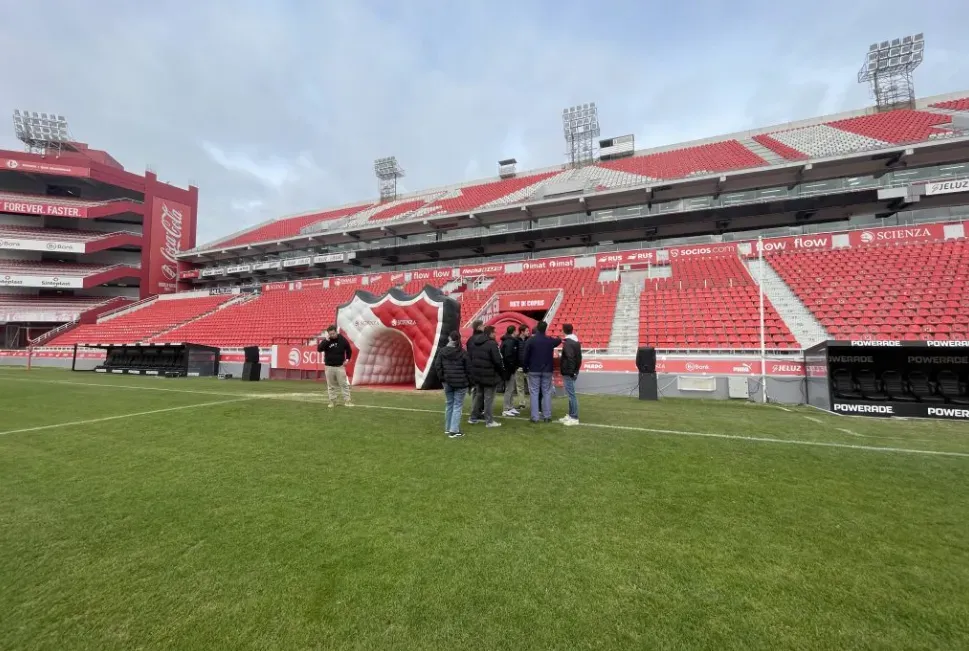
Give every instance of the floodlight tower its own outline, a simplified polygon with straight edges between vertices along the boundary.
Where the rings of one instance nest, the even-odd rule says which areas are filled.
[[[374,171],[378,180],[380,201],[393,201],[397,195],[397,179],[405,176],[405,171],[399,166],[395,156],[375,159],[374,166]]]
[[[563,110],[562,115],[563,129],[567,147],[566,157],[573,166],[577,167],[594,162],[596,154],[596,143],[600,133],[600,128],[596,103],[590,103],[577,105]]]
[[[915,108],[915,95],[912,73],[923,62],[925,41],[923,33],[871,44],[864,64],[858,74],[858,83],[869,83],[878,109],[884,111],[900,108]]]
[[[13,115],[13,122],[16,136],[25,146],[27,151],[33,153],[46,154],[52,150],[57,156],[63,151],[76,151],[73,139],[70,135],[67,122],[64,116],[52,114],[32,112],[24,110],[15,109]]]

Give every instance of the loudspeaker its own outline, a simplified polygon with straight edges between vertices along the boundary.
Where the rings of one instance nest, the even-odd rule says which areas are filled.
[[[243,366],[243,370],[241,380],[246,381],[259,381],[261,374],[261,363],[254,363],[246,362]]]
[[[657,377],[655,373],[639,373],[639,399],[654,401],[658,400],[658,392]]]
[[[259,363],[259,346],[249,346],[244,348],[244,361],[247,363]]]
[[[637,370],[641,373],[655,373],[656,369],[656,355],[655,348],[647,346],[639,348],[637,352],[636,359]]]

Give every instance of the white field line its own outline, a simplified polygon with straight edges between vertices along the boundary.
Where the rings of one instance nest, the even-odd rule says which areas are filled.
[[[581,426],[619,430],[636,431],[682,436],[737,440],[766,443],[835,448],[907,454],[919,455],[960,457],[969,458],[969,453],[885,447],[828,442],[813,441],[790,439],[783,439],[712,433],[691,432],[671,430],[661,430],[624,426],[582,423]]]
[[[86,425],[143,416],[189,409],[235,403],[252,400],[251,397],[240,398],[178,406],[98,418],[73,421],[61,423],[4,431],[0,432],[0,436],[41,431],[65,427]]]
[[[810,416],[805,416],[807,415],[803,416],[803,417],[809,420],[818,424],[824,425],[826,423],[820,419]]]
[[[651,434],[704,438],[814,447],[833,448],[915,455],[938,456],[969,458],[969,453],[875,446],[830,442],[772,438],[718,433],[685,431],[590,423],[582,422],[579,426],[584,427],[636,432]],[[276,398],[323,402],[324,393],[284,393],[246,394],[228,393],[157,387],[140,387],[102,383],[84,383],[65,381],[4,378],[0,377],[0,381],[26,381],[43,383],[74,384],[104,388],[137,389],[226,396],[234,396],[238,399],[225,402],[231,402],[261,398],[271,399]],[[442,414],[443,409],[429,409],[376,405],[355,404],[353,408],[372,409],[417,413]],[[803,417],[823,425],[824,421],[808,416]],[[162,410],[183,409],[190,406]],[[103,420],[110,420],[119,417],[111,417]]]

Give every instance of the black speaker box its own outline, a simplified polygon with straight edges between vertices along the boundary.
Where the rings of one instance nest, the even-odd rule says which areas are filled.
[[[249,346],[244,348],[244,361],[247,363],[259,363],[259,346]]]
[[[655,373],[656,369],[656,355],[655,348],[646,346],[641,348],[637,351],[636,360],[637,369],[641,373]]]
[[[244,381],[259,381],[261,374],[261,364],[257,362],[255,363],[246,362],[243,366],[243,370],[241,378]]]
[[[639,373],[639,400],[645,400],[654,401],[658,400],[658,388],[657,377],[655,373]]]

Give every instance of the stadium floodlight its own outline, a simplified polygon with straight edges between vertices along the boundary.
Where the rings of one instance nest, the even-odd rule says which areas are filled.
[[[915,94],[912,76],[915,69],[923,62],[925,46],[924,34],[920,33],[895,39],[872,43],[869,47],[864,64],[858,74],[858,83],[869,83],[879,110],[891,110],[897,108],[915,108]]]
[[[563,131],[567,147],[566,154],[570,163],[575,167],[594,162],[596,153],[596,144],[601,132],[596,104],[592,102],[563,109],[562,116]]]
[[[45,154],[53,150],[57,155],[62,151],[76,151],[69,130],[66,118],[62,115],[33,112],[19,109],[15,109],[13,113],[13,120],[15,135],[25,145],[28,152]]]
[[[395,156],[379,158],[374,161],[374,171],[378,180],[379,192],[381,201],[391,201],[396,199],[397,191],[397,179],[405,176],[405,172],[399,165]]]

